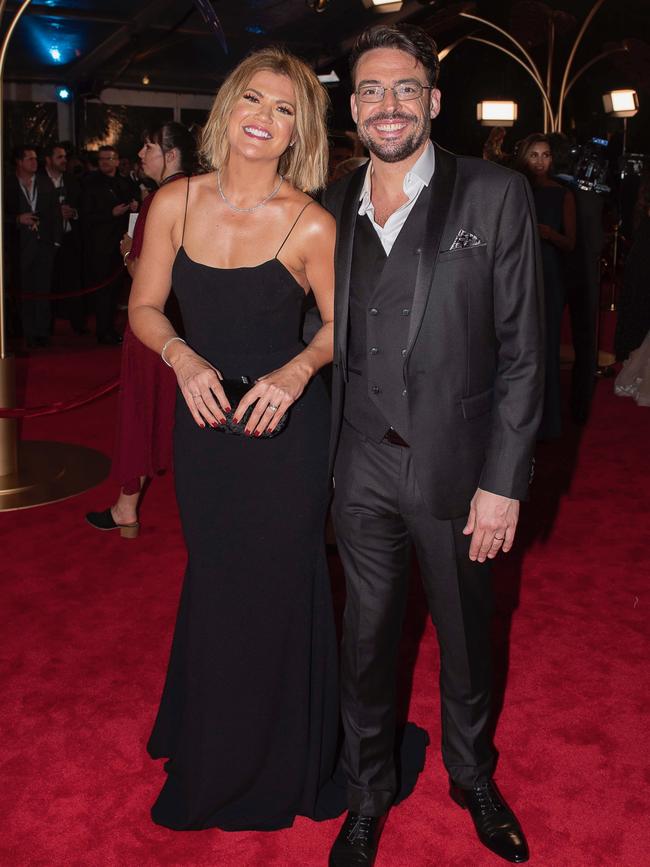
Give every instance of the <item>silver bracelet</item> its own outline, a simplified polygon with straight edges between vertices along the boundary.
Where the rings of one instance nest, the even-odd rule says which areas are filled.
[[[165,342],[161,350],[160,354],[163,361],[170,369],[173,365],[169,362],[165,356],[165,351],[170,344],[175,341],[180,341],[186,345],[187,345],[186,341],[182,338],[178,336],[174,336]]]

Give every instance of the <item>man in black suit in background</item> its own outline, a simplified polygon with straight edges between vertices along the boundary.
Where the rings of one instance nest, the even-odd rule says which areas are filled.
[[[56,250],[61,241],[62,223],[57,197],[53,188],[47,179],[37,175],[38,161],[36,150],[25,146],[16,146],[12,154],[15,171],[8,177],[6,189],[5,212],[8,230],[8,250],[18,289],[22,293],[37,294],[43,298],[26,298],[21,301],[21,314],[23,335],[28,348],[43,347],[49,344],[51,322],[51,304],[47,296],[51,293],[52,275]]]
[[[323,202],[338,220],[333,391],[334,524],[348,588],[343,630],[341,702],[345,739],[341,765],[347,776],[349,812],[330,854],[330,866],[373,865],[383,825],[397,790],[394,760],[396,659],[407,592],[411,545],[415,547],[441,652],[442,752],[453,800],[469,810],[482,843],[509,862],[527,861],[529,851],[519,823],[492,781],[495,757],[490,738],[490,619],[492,604],[489,561],[513,545],[520,500],[526,496],[543,389],[541,286],[536,221],[525,178],[484,160],[455,156],[430,143],[430,123],[440,110],[436,45],[420,28],[399,25],[374,27],[360,35],[350,58],[354,91],[350,104],[359,135],[371,155],[371,162],[327,189]]]
[[[78,179],[67,171],[68,156],[64,144],[56,143],[46,148],[44,176],[49,179],[56,192],[61,212],[62,226],[62,239],[55,258],[53,285],[56,292],[78,292],[82,287],[82,254],[81,231],[79,216],[81,189]],[[77,335],[85,332],[85,297],[64,299],[60,308],[64,311]]]
[[[98,151],[99,171],[88,175],[85,180],[82,197],[82,215],[84,244],[85,282],[90,285],[103,282],[119,268],[121,260],[119,245],[123,235],[128,229],[129,214],[138,211],[139,192],[131,180],[118,174],[119,154],[113,146],[101,146]],[[121,343],[121,338],[116,331],[114,321],[118,293],[123,277],[121,273],[112,282],[95,293],[96,315],[96,335],[99,343],[112,344]]]

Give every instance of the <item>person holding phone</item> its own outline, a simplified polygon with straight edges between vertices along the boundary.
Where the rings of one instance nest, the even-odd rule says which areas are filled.
[[[17,288],[23,293],[38,294],[41,298],[24,298],[21,303],[21,314],[23,337],[28,348],[45,347],[49,344],[51,324],[51,305],[47,297],[51,291],[52,277],[56,251],[62,236],[62,220],[56,193],[49,181],[37,175],[38,169],[38,158],[35,148],[16,146],[12,155],[15,172],[8,178],[5,205],[8,227],[14,234],[13,243],[8,244]]]
[[[128,226],[128,215],[137,211],[139,207],[139,190],[129,178],[124,178],[118,173],[119,153],[115,147],[106,144],[98,149],[98,161],[99,171],[88,175],[84,184],[81,206],[84,235],[84,266],[85,284],[90,285],[101,283],[117,271],[121,260],[119,247],[120,241]],[[122,279],[122,273],[95,293],[96,313],[96,334],[98,342],[104,344],[119,344],[123,340],[116,330],[114,321],[117,303],[117,297]]]

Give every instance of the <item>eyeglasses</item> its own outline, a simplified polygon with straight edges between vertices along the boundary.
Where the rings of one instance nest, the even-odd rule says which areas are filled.
[[[375,84],[363,85],[354,92],[359,98],[361,102],[370,103],[379,103],[383,101],[387,90],[392,91],[396,99],[400,102],[414,100],[422,96],[424,90],[432,90],[433,86],[424,86],[419,82],[414,80],[399,83],[392,87],[387,88],[381,85]]]

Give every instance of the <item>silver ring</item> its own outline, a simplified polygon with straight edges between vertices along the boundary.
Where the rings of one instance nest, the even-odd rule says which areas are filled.
[[[279,407],[276,405],[269,403],[267,408],[275,412],[277,411]]]
[[[505,537],[496,537],[495,535],[494,540],[495,541],[500,541],[498,542],[504,541]]]

